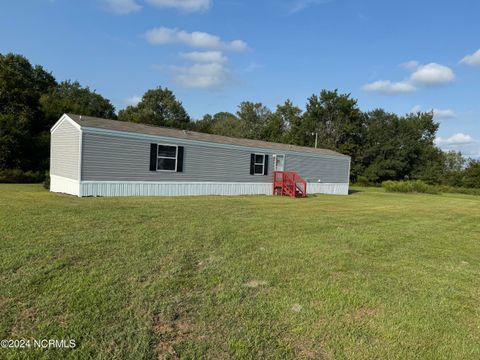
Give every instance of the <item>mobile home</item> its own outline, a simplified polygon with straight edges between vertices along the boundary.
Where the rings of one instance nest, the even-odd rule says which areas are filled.
[[[65,113],[51,129],[50,186],[51,191],[80,196],[165,196],[188,195],[272,195],[274,172],[295,172],[305,180],[307,193],[348,194],[350,162],[350,157],[328,150],[254,140],[228,137],[127,122],[116,121]]]

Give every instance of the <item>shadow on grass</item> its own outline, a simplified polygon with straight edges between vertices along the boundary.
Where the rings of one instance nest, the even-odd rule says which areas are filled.
[[[357,193],[364,192],[364,190],[356,189],[349,189],[349,190],[348,194],[351,195]]]

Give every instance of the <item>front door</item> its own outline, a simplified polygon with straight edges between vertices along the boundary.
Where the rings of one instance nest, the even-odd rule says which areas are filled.
[[[277,155],[273,155],[274,161],[274,170],[277,171],[284,171],[285,169],[285,155],[281,154],[283,155],[275,154]]]

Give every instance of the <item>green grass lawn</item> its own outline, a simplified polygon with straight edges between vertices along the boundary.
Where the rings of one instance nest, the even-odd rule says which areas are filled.
[[[26,350],[0,349],[0,358],[143,359],[168,358],[308,359],[480,359],[480,197],[461,195],[411,195],[386,193],[376,189],[359,189],[348,197],[323,195],[306,199],[266,197],[102,198],[79,198],[49,193],[39,185],[0,185],[0,338],[76,339],[76,349]]]

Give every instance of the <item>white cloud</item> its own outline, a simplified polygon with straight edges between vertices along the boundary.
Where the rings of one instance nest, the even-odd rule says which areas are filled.
[[[447,138],[437,137],[435,141],[437,145],[463,145],[470,144],[474,142],[474,140],[470,135],[461,133],[457,133]]]
[[[175,82],[181,86],[189,88],[206,89],[221,88],[228,80],[230,76],[230,71],[228,67],[228,58],[220,51],[208,51],[200,52],[197,51],[193,52],[179,54],[181,57],[187,60],[194,62],[192,65],[180,67],[177,66],[173,67],[173,78]]]
[[[142,97],[138,96],[134,96],[124,99],[124,104],[128,106],[134,106],[138,105],[138,104],[142,99]]]
[[[442,119],[454,118],[457,116],[454,110],[450,109],[442,109],[434,108],[427,111],[429,112],[433,112],[434,118],[438,119]],[[422,112],[422,107],[419,105],[415,105],[410,111],[411,113],[415,113]]]
[[[133,12],[138,11],[142,8],[135,0],[104,0],[104,2],[107,8],[107,10],[113,13],[121,15],[128,14]]]
[[[409,111],[412,113],[417,113],[422,111],[422,107],[420,105],[416,105]]]
[[[145,37],[150,44],[161,45],[179,43],[187,45],[196,48],[201,48],[219,50],[228,50],[240,52],[248,49],[247,43],[242,40],[235,40],[227,42],[221,40],[218,36],[203,32],[191,32],[191,33],[181,30],[163,27],[159,27],[150,30],[145,33]]]
[[[413,70],[417,68],[420,65],[418,61],[414,60],[412,60],[401,64],[401,66],[409,70]]]
[[[437,86],[445,84],[450,82],[455,79],[455,74],[449,67],[435,63],[430,63],[425,65],[419,65],[411,75],[410,79],[413,83],[426,86]]]
[[[220,88],[226,84],[231,78],[231,74],[228,57],[224,55],[223,51],[235,51],[240,52],[248,49],[247,44],[243,40],[224,41],[218,36],[203,32],[188,32],[181,30],[163,27],[159,27],[149,31],[144,35],[149,43],[162,45],[167,44],[183,44],[191,47],[205,49],[204,51],[198,51],[184,52],[179,54],[180,57],[188,61],[192,62],[192,64],[183,66],[174,66],[170,67],[174,82],[182,87],[201,89],[209,89]]]
[[[362,87],[364,91],[370,92],[374,92],[391,95],[416,91],[418,86],[431,87],[443,85],[452,81],[455,79],[455,74],[449,67],[435,63],[431,63],[423,65],[413,60],[401,64],[401,66],[411,71],[411,75],[407,79],[396,82],[389,80],[380,80],[366,84]]]
[[[476,140],[471,136],[467,134],[462,133],[458,133],[446,138],[438,137],[435,140],[436,145],[440,147],[443,151],[459,151],[466,157],[476,158],[480,158],[480,142]]]
[[[299,12],[305,9],[310,6],[322,4],[330,2],[332,0],[297,0],[295,1],[294,1],[289,12],[290,14],[291,15]]]
[[[190,66],[182,67],[174,67],[174,81],[181,86],[191,88],[209,89],[222,87],[227,81],[229,77],[229,71],[226,65],[222,63],[197,63]]]
[[[363,85],[363,90],[369,92],[374,92],[391,95],[403,93],[407,93],[412,92],[416,90],[415,86],[407,82],[393,82],[389,80],[379,80],[374,82]]]
[[[189,12],[202,11],[208,10],[211,5],[211,0],[147,0],[148,3],[154,6],[162,8],[174,8]]]
[[[225,63],[229,60],[228,59],[227,57],[223,55],[221,51],[207,51],[201,52],[196,51],[192,52],[184,53],[180,54],[180,56],[185,59],[195,62],[206,63],[204,62],[211,63],[211,62],[218,63]]]
[[[437,118],[443,118],[445,119],[454,118],[456,117],[456,113],[451,109],[440,109],[434,108],[433,111],[434,117]]]
[[[463,63],[474,66],[480,66],[480,49],[475,52],[475,53],[465,56],[460,62],[461,63]]]

